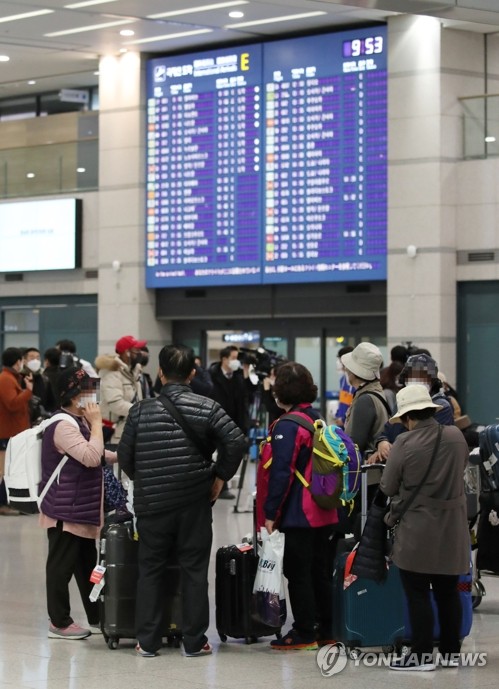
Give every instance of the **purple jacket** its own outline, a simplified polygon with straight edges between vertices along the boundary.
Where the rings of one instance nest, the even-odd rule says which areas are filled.
[[[44,515],[53,519],[80,524],[89,524],[99,526],[101,513],[102,491],[102,466],[88,468],[80,462],[70,457],[62,468],[59,478],[53,482],[44,498],[40,507]],[[42,443],[42,479],[39,485],[39,495],[64,455],[56,449],[54,442],[54,433],[59,421],[48,427],[43,436]],[[90,431],[78,418],[77,420],[82,434],[87,441],[90,437]]]

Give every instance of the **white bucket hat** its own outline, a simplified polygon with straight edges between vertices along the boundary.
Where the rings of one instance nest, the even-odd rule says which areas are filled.
[[[380,374],[380,368],[383,362],[381,351],[374,344],[367,342],[362,342],[354,348],[352,352],[345,354],[341,357],[341,361],[345,368],[352,372],[357,377],[367,381],[371,381],[379,378]]]
[[[438,411],[444,408],[440,405],[434,404],[428,391],[424,385],[414,384],[401,389],[396,395],[397,411],[395,415],[389,419],[391,424],[400,423],[400,417],[410,411],[420,410],[432,408]]]

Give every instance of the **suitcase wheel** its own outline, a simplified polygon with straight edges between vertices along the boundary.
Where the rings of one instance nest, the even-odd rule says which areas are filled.
[[[219,634],[220,639],[224,644],[227,640],[227,635],[220,633]]]
[[[245,643],[248,645],[259,642],[258,641],[258,637],[254,636],[249,636],[245,638]]]
[[[109,637],[107,641],[108,648],[111,650],[115,650],[118,648],[119,644],[119,639],[118,639],[114,637]]]
[[[358,648],[350,648],[348,651],[348,657],[352,660],[357,660],[360,658],[361,654],[361,650]]]

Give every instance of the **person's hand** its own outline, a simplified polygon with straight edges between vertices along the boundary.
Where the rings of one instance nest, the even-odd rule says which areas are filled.
[[[370,465],[373,464],[382,462],[382,460],[379,455],[380,454],[376,451],[369,454],[369,456],[365,459],[365,463]]]
[[[377,453],[381,459],[378,461],[385,462],[388,458],[392,445],[389,441],[384,440],[379,442],[377,446]]]
[[[224,485],[224,482],[222,478],[216,477],[212,485],[210,497],[211,502],[214,503],[217,499]]]
[[[83,412],[84,418],[86,419],[90,426],[98,425],[102,426],[102,416],[100,408],[98,404],[94,402],[88,402],[85,406]]]
[[[265,519],[265,527],[268,533],[270,534],[273,532],[274,528],[274,520]]]
[[[26,387],[27,390],[32,391],[34,382],[32,373],[29,374],[24,376],[24,383]]]

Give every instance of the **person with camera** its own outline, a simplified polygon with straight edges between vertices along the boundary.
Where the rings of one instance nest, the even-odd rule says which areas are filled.
[[[209,371],[213,384],[213,390],[210,396],[218,403],[247,437],[250,426],[250,416],[249,412],[250,402],[250,396],[256,387],[249,378],[250,366],[249,362],[244,363],[244,357],[236,346],[230,345],[220,351],[220,360],[210,366]],[[234,499],[235,495],[225,485],[219,497],[223,499]]]
[[[91,363],[81,358],[77,354],[77,348],[74,341],[67,339],[57,341],[56,348],[60,350],[61,355],[58,363],[60,369],[71,367],[81,368],[86,372],[89,377],[98,377],[98,375]]]
[[[6,489],[3,480],[5,465],[5,453],[9,438],[29,428],[31,424],[30,417],[30,402],[32,398],[33,382],[32,374],[22,375],[24,364],[21,348],[9,347],[2,352],[2,370],[0,374],[0,516],[17,516],[21,513],[8,505]]]

